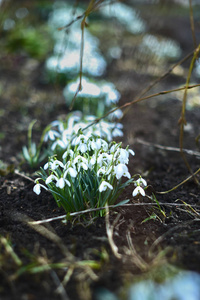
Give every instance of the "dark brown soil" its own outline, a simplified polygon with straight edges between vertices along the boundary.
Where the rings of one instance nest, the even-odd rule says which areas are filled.
[[[133,206],[119,207],[110,211],[110,224],[112,225],[119,216],[119,221],[115,224],[113,238],[121,257],[116,257],[112,251],[106,232],[106,222],[104,218],[100,218],[87,226],[79,218],[65,224],[58,220],[39,226],[28,225],[27,221],[47,219],[65,214],[62,209],[58,209],[51,195],[44,191],[37,197],[33,192],[33,182],[15,173],[9,172],[2,166],[1,173],[6,172],[0,179],[0,236],[8,239],[14,252],[20,259],[22,264],[18,266],[15,257],[1,241],[0,246],[0,300],[21,299],[35,300],[68,299],[95,299],[95,292],[102,287],[119,294],[125,283],[133,281],[134,277],[150,270],[154,260],[161,250],[166,250],[164,259],[183,268],[200,272],[200,210],[199,187],[192,178],[170,193],[158,194],[172,188],[190,176],[179,151],[158,148],[155,144],[175,148],[179,148],[179,121],[182,103],[171,94],[161,96],[130,106],[122,121],[124,128],[123,144],[134,150],[136,154],[130,163],[130,172],[143,174],[149,185],[147,195],[154,193],[165,215],[164,216],[148,197],[130,201]],[[1,58],[1,67],[0,78],[3,91],[0,98],[0,108],[2,115],[0,121],[1,140],[0,159],[9,166],[13,164],[13,170],[19,169],[20,174],[25,174],[33,178],[32,171],[25,165],[19,166],[21,148],[26,143],[28,123],[35,118],[39,120],[35,128],[35,139],[38,141],[42,128],[60,115],[67,113],[60,87],[42,85],[39,80],[42,66],[29,58],[14,54]],[[121,104],[132,101],[135,96],[154,79],[146,75],[138,75],[133,71],[124,71],[119,68],[120,63],[115,62],[108,69],[107,78],[115,83],[122,94]],[[184,135],[184,148],[199,151],[194,139],[199,135],[200,106],[187,111],[186,116],[189,125]],[[155,88],[157,92],[172,88],[186,79],[173,75]],[[185,154],[193,172],[199,168],[200,156]],[[132,198],[132,189],[130,186],[121,196],[119,201]],[[97,269],[80,264],[84,260],[86,265],[89,260],[95,261],[98,265]],[[131,240],[138,255],[131,253],[129,240]],[[61,262],[66,266],[56,268],[52,265]],[[44,266],[42,271],[32,269],[33,266]],[[138,263],[137,257],[145,262],[145,267]],[[179,31],[184,19],[179,18]],[[158,217],[145,222],[153,214]],[[66,280],[65,274],[69,274],[69,281]],[[158,263],[163,264],[163,257]],[[49,264],[49,269],[43,270]]]

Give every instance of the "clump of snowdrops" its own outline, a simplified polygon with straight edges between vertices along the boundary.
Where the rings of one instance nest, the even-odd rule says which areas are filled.
[[[116,89],[113,83],[101,80],[97,81],[87,77],[83,75],[81,82],[82,89],[77,95],[73,107],[76,110],[82,111],[84,115],[94,114],[97,117],[101,117],[110,111],[114,109],[117,105],[121,96],[119,92]],[[76,93],[80,84],[80,78],[78,77],[76,81],[73,81],[67,84],[63,91],[63,94],[65,98],[67,106],[70,106]],[[116,111],[108,115],[108,119],[111,121],[115,119],[120,119],[123,114],[121,110],[117,109]]]
[[[76,111],[69,115],[66,120],[55,120],[49,125],[49,129],[46,133],[44,137],[44,141],[50,145],[49,151],[49,155],[57,154],[57,156],[61,156],[70,144],[70,142],[73,147],[75,143],[75,139],[72,140],[73,136],[77,135],[80,130],[84,130],[84,134],[87,138],[91,136],[96,137],[104,138],[107,142],[111,142],[115,137],[119,137],[123,136],[122,130],[123,126],[121,123],[115,122],[110,122],[105,120],[101,120],[95,124],[96,117],[92,115],[84,116],[80,111]],[[93,126],[90,126],[92,122],[94,122]]]
[[[78,134],[79,130],[84,129],[84,134],[88,137],[92,135],[98,137],[102,138],[109,142],[111,142],[115,137],[119,137],[123,136],[123,130],[122,132],[123,124],[116,122],[111,122],[104,120],[100,120],[97,124],[95,121],[96,117],[92,115],[85,116],[79,111],[75,111],[67,116],[67,118],[63,120],[56,120],[47,125],[42,134],[40,142],[37,146],[32,140],[32,128],[36,121],[31,122],[28,132],[28,147],[23,146],[22,151],[23,156],[30,166],[32,168],[38,167],[44,159],[45,160],[49,156],[57,155],[58,158],[62,158],[63,153],[64,153],[70,144],[73,136]],[[92,126],[89,125],[94,122]]]
[[[146,181],[139,176],[133,178],[128,170],[129,156],[135,156],[134,151],[128,148],[124,149],[120,143],[113,142],[109,143],[105,140],[91,134],[90,137],[80,132],[75,137],[64,153],[60,161],[54,154],[39,172],[39,176],[35,181],[34,192],[39,195],[42,188],[51,192],[59,207],[63,207],[66,213],[81,211],[90,208],[96,208],[105,207],[105,205],[114,205],[120,194],[128,185],[133,184],[133,196],[141,195],[145,197],[145,189],[147,185]],[[92,216],[95,217],[104,214],[106,210],[92,211]]]

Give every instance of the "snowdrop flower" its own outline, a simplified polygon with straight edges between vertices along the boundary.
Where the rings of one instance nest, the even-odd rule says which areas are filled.
[[[88,162],[87,159],[84,157],[80,155],[77,155],[74,160],[73,163],[76,164],[82,162],[86,164],[87,166]]]
[[[101,168],[97,171],[97,175],[99,178],[100,174],[103,174],[103,176],[106,172],[105,168]]]
[[[60,179],[57,179],[56,186],[60,188],[61,189],[63,189],[65,185],[65,181],[64,178],[61,177]],[[68,182],[69,182],[69,181],[68,180]],[[70,185],[71,185],[71,184],[70,183]]]
[[[49,138],[52,142],[53,141],[58,137],[61,135],[56,131],[51,129],[45,134],[44,140],[45,142],[48,141]]]
[[[109,114],[109,118],[110,120],[117,119],[121,119],[123,117],[123,113],[121,109],[118,109],[113,112]]]
[[[89,148],[91,148],[93,150],[99,150],[101,147],[101,139],[98,139],[96,140],[93,139],[89,141]]]
[[[43,169],[45,170],[49,168],[47,167],[49,167],[51,163],[49,162],[48,162],[44,165]]]
[[[60,161],[59,160],[55,160],[52,164],[51,162],[51,169],[54,170],[58,168],[59,165],[61,167],[64,168],[64,164]]]
[[[77,150],[83,153],[85,153],[87,150],[87,145],[83,142],[81,142],[78,147]]]
[[[51,126],[54,127],[58,126],[58,129],[61,133],[64,129],[63,122],[56,120],[52,122],[51,121]]]
[[[68,173],[69,173],[71,177],[75,178],[77,176],[77,172],[74,168],[70,167],[64,172],[64,179],[66,177]]]
[[[143,188],[141,186],[137,186],[133,191],[132,193],[133,197],[134,197],[140,194],[143,196],[145,196],[145,192]]]
[[[73,145],[79,145],[81,143],[87,143],[88,139],[88,137],[82,134],[80,135],[79,136],[75,138],[73,143],[75,144]]]
[[[104,139],[100,139],[101,143],[101,146],[104,151],[107,151],[108,149],[108,144]]]
[[[88,160],[88,167],[91,168],[95,165],[96,161],[96,159],[94,155]]]
[[[51,174],[52,175],[48,176],[45,182],[47,185],[53,181],[54,180],[58,181],[57,180],[57,177],[55,175]]]
[[[119,149],[118,149],[116,153],[120,155],[119,156],[118,159],[121,164],[128,164],[129,160],[129,152],[125,149],[121,149],[123,148]]]
[[[108,188],[112,190],[113,190],[113,186],[107,182],[106,181],[102,181],[102,182],[99,187],[99,191],[102,192],[106,190],[108,189],[106,188]]]
[[[68,144],[64,143],[64,141],[62,140],[57,140],[52,144],[51,149],[53,152],[57,146],[59,146],[63,149],[65,149],[66,148]]]
[[[66,150],[68,151],[65,151],[62,157],[64,160],[69,154],[72,159],[74,156],[74,151],[70,149]]]
[[[124,164],[121,163],[116,166],[114,166],[114,172],[116,176],[117,179],[120,179],[122,176],[126,177],[130,179],[131,177],[130,173],[128,171],[128,167]]]
[[[135,181],[135,185],[137,186],[141,186],[146,187],[147,185],[147,184],[146,180],[141,177]]]
[[[81,167],[85,170],[88,170],[88,165],[83,162],[82,162],[78,164],[78,171],[80,171]]]
[[[37,183],[33,188],[33,190],[38,196],[41,192],[41,187],[45,189],[46,190],[48,190],[45,186],[39,183]]]
[[[101,166],[105,163],[107,164],[111,162],[113,158],[113,155],[107,153],[103,153],[99,155],[97,159],[97,164],[98,162],[99,166]]]
[[[122,137],[123,135],[123,131],[122,130],[118,128],[114,128],[112,132],[112,136],[115,137]]]

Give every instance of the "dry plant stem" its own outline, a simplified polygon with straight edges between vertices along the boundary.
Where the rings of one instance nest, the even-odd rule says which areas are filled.
[[[151,257],[153,249],[161,243],[169,234],[172,235],[172,233],[176,231],[176,230],[180,228],[183,229],[185,226],[187,229],[188,225],[189,225],[195,222],[200,222],[200,219],[195,219],[191,220],[183,224],[182,223],[176,226],[171,228],[166,232],[155,240],[151,246],[149,250],[149,254]]]
[[[57,286],[56,293],[59,294],[62,300],[70,300],[70,299],[67,294],[63,285],[58,276],[56,272],[49,267],[51,276],[56,286]]]
[[[66,214],[59,216],[42,220],[34,221],[30,221],[29,224],[36,225],[38,225],[51,222],[53,221],[62,220],[66,219]],[[92,209],[88,209],[86,210],[73,213],[69,213],[71,217],[76,216],[83,214],[89,213],[93,211],[105,210],[107,208],[105,207],[99,207],[101,208]],[[155,206],[155,203],[132,203],[128,204],[124,204],[118,206],[120,207],[124,207],[137,206]],[[177,209],[177,207],[185,207],[185,204],[169,203],[163,202],[165,203],[160,203],[160,205],[173,207],[174,205]],[[109,210],[111,208],[116,208],[115,204],[110,206],[108,206]],[[200,206],[194,205],[193,206],[193,207],[198,208],[200,208]],[[151,197],[147,197],[150,199],[151,201]],[[163,193],[161,192],[156,192],[159,193]]]
[[[163,91],[153,94],[150,95],[139,99],[136,99],[130,102],[128,102],[120,106],[115,108],[109,112],[107,113],[103,116],[99,118],[98,118],[89,124],[89,125],[82,129],[83,132],[85,130],[97,123],[101,120],[105,118],[112,113],[119,109],[123,109],[132,105],[139,102],[155,97],[162,95],[163,95],[178,91],[185,90],[185,86],[183,87],[174,89],[165,91]],[[188,89],[191,89],[200,86],[200,84],[194,84],[196,85],[192,85],[188,86]],[[72,139],[73,139],[76,137],[74,136]]]
[[[143,96],[149,91],[159,82],[167,77],[176,67],[180,65],[191,57],[194,53],[194,51],[191,52],[181,60],[175,64],[166,72],[154,81],[146,88],[136,97],[136,99],[140,99]],[[128,109],[127,107],[124,111],[123,115],[121,119],[123,119],[123,118],[128,111]]]
[[[194,54],[192,60],[190,64],[189,70],[186,82],[183,99],[182,106],[181,116],[179,120],[180,128],[180,135],[179,142],[181,155],[188,169],[191,174],[193,173],[185,155],[185,154],[183,151],[183,141],[184,131],[184,127],[187,123],[186,124],[186,119],[185,115],[186,109],[187,93],[189,88],[189,84],[192,72],[195,62],[198,57],[200,50],[200,45],[195,49]],[[199,185],[199,182],[195,176],[194,178],[195,182]]]
[[[152,147],[167,151],[172,151],[181,153],[180,152],[180,148],[165,146],[163,146],[159,144],[150,143],[137,138],[136,140],[135,138],[135,142],[143,145]],[[187,149],[182,149],[183,152],[189,155],[198,157],[199,159],[200,157],[200,152]]]
[[[118,248],[114,242],[113,238],[113,234],[114,226],[118,222],[120,215],[120,213],[117,217],[114,222],[112,226],[110,225],[109,216],[109,212],[108,205],[106,205],[106,214],[105,218],[106,224],[106,231],[108,238],[109,243],[112,251],[116,258],[121,259],[121,254],[119,254],[118,249]]]
[[[129,248],[129,249],[131,252],[131,258],[133,262],[139,269],[143,271],[147,270],[149,266],[148,265],[137,252],[134,246],[131,238],[130,232],[129,230],[126,236]]]
[[[74,96],[72,100],[71,104],[69,108],[69,110],[72,110],[74,105],[74,103],[78,94],[82,89],[82,73],[83,63],[84,47],[84,30],[86,22],[86,16],[85,16],[81,24],[81,28],[82,32],[81,37],[81,41],[80,58],[80,65],[79,80],[79,84]]]
[[[190,22],[192,34],[194,46],[196,49],[197,45],[197,44],[195,32],[194,22],[193,11],[192,4],[192,0],[189,0],[190,10]]]
[[[191,175],[180,183],[171,189],[167,191],[161,192],[157,192],[157,194],[166,194],[175,190],[182,185],[189,181],[190,179],[195,178],[195,177],[200,171],[200,167],[196,172]]]
[[[80,16],[84,18],[83,19],[81,23],[81,32],[82,30],[81,39],[80,57],[80,63],[79,80],[79,84],[77,89],[73,98],[70,106],[69,109],[72,110],[77,96],[78,94],[82,89],[82,82],[83,64],[84,46],[84,30],[87,25],[86,20],[87,18],[93,10],[95,10],[98,5],[98,4],[102,2],[102,0],[98,1],[97,2],[96,4],[94,0],[91,0],[86,10],[82,16]],[[67,25],[69,26],[73,23],[71,21],[71,23]]]
[[[10,245],[8,241],[5,237],[1,236],[3,237],[0,237],[0,244],[2,244],[4,246],[5,250],[11,257],[13,261],[17,266],[21,266],[22,265],[22,261],[21,260],[18,256],[14,251],[12,247]]]
[[[19,221],[29,226],[37,232],[43,236],[57,245],[65,256],[66,256],[68,261],[71,262],[75,262],[75,257],[69,252],[67,248],[63,243],[61,238],[56,234],[49,230],[45,227],[38,224],[34,224],[33,220],[24,214],[14,211],[13,213],[9,214],[9,217],[15,221]]]
[[[35,183],[35,181],[31,178],[21,173],[16,170],[15,169],[14,173],[19,176],[32,182]]]

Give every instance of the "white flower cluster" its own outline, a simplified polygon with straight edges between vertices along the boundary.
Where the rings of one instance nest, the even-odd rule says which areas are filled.
[[[64,149],[68,147],[71,142],[73,136],[77,135],[80,129],[84,129],[91,123],[95,120],[95,116],[88,116],[82,120],[81,113],[77,112],[71,115],[66,122],[62,121],[55,121],[50,124],[52,128],[45,134],[44,141],[51,141],[51,150],[54,152],[57,147]],[[119,123],[113,123],[102,120],[97,123],[91,126],[84,130],[84,134],[86,138],[93,136],[99,137],[111,142],[114,137],[124,136],[122,131],[123,125]],[[75,146],[75,141],[72,141],[72,146]]]
[[[39,178],[36,179],[36,184],[33,189],[36,194],[40,194],[42,188],[48,189],[49,185],[53,186],[60,189],[70,188],[73,187],[75,180],[84,174],[87,177],[88,172],[97,178],[99,194],[109,189],[114,190],[117,186],[121,184],[121,178],[125,177],[135,184],[136,187],[133,192],[134,197],[140,194],[145,197],[145,192],[143,188],[147,185],[146,181],[142,178],[134,181],[130,174],[127,166],[129,161],[129,155],[135,156],[135,154],[133,150],[127,148],[125,149],[121,147],[121,144],[113,143],[107,143],[104,139],[93,137],[87,137],[86,135],[80,134],[75,138],[73,143],[74,147],[73,148],[69,147],[64,153],[62,162],[54,157],[50,158],[49,162],[44,165],[44,169],[46,172],[45,182],[46,186],[39,183]]]

